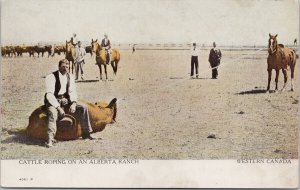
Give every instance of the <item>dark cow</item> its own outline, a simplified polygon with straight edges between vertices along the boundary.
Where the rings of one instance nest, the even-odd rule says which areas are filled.
[[[46,45],[45,48],[45,52],[48,52],[48,58],[49,58],[52,52],[52,45]]]
[[[91,58],[93,54],[92,50],[92,47],[90,46],[86,46],[85,49],[86,53],[90,53],[91,54]]]
[[[1,48],[2,56],[8,56],[9,57],[16,56],[16,54],[15,47],[11,46],[5,46]]]
[[[52,45],[46,45],[44,46],[35,46],[35,52],[37,52],[38,53],[38,57],[39,57],[39,53],[43,53],[42,54],[42,58],[45,52],[49,53],[48,54],[48,59],[52,53]]]
[[[38,55],[39,58],[39,56],[40,52],[43,58],[45,51],[46,51],[45,46],[36,45],[35,47],[34,45],[34,53],[35,51]]]
[[[30,56],[34,57],[34,51],[35,53],[34,46],[27,46],[26,45],[25,50],[24,54],[25,52],[29,54],[29,57],[32,57]]]
[[[1,48],[1,54],[3,57],[6,56],[7,52],[6,54],[6,46],[2,47]]]
[[[54,56],[55,54],[55,53],[59,55],[61,55],[61,53],[64,53],[65,55],[65,46],[55,46],[54,49],[54,53],[51,55]]]
[[[26,51],[26,47],[24,46],[16,46],[15,49],[16,55],[19,56],[23,56],[23,53],[27,52]]]

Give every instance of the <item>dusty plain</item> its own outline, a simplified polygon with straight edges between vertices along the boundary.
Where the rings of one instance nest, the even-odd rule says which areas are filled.
[[[79,98],[90,102],[101,101],[107,102],[116,97],[118,106],[117,122],[109,125],[101,132],[92,134],[98,139],[92,141],[79,139],[71,141],[61,141],[51,148],[45,148],[44,142],[26,137],[21,131],[28,126],[28,118],[33,110],[43,104],[43,98],[45,89],[44,76],[57,69],[58,62],[64,55],[47,58],[47,54],[42,58],[30,58],[26,53],[23,57],[9,58],[2,58],[1,65],[2,78],[1,99],[1,159],[8,159],[78,159],[82,158],[117,159],[127,158],[134,159],[191,159],[200,160],[204,159],[275,158],[298,158],[298,124],[299,116],[298,112],[299,88],[299,60],[297,60],[295,91],[290,92],[290,70],[286,92],[265,93],[267,82],[267,51],[257,49],[249,50],[222,51],[223,56],[219,70],[219,76],[217,80],[212,80],[208,62],[209,50],[202,50],[199,59],[200,79],[189,79],[190,67],[190,61],[189,50],[137,50],[134,54],[129,50],[120,50],[121,56],[117,76],[113,77],[112,68],[108,67],[108,81],[99,81],[99,71],[95,63],[95,56],[86,55],[85,74],[86,81],[80,81],[76,83]],[[279,90],[283,85],[283,75],[280,71],[279,82]],[[273,71],[271,90],[275,88],[275,71]]]

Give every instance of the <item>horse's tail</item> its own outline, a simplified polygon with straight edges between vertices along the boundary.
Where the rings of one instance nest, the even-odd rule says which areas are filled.
[[[293,65],[294,67],[296,65],[296,61],[297,57],[296,51],[293,49],[291,52],[292,56],[291,54],[291,62]]]
[[[120,54],[117,50],[117,59],[119,62],[120,58]]]

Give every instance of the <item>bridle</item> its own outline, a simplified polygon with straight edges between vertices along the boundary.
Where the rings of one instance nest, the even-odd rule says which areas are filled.
[[[96,43],[97,48],[96,46],[95,48],[97,49],[95,51],[96,57],[100,57],[100,54],[101,48],[98,42],[93,42],[92,43],[92,50],[94,50],[95,43]]]
[[[275,38],[270,38],[269,40],[268,51],[270,55],[271,55],[277,52],[277,47],[278,49],[277,44],[277,40]],[[271,40],[272,39],[273,39],[273,44],[270,43],[272,43]]]

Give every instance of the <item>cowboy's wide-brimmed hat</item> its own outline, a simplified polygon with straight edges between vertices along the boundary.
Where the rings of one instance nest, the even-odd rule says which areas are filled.
[[[72,130],[72,128],[76,127],[76,119],[72,116],[68,114],[65,114],[64,117],[57,121],[57,126],[59,130],[64,131]]]

